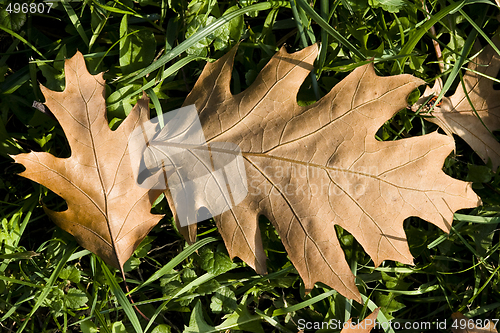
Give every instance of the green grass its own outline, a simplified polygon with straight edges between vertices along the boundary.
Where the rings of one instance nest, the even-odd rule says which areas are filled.
[[[43,212],[42,203],[51,209],[64,210],[66,203],[46,188],[16,175],[23,169],[8,156],[36,149],[66,158],[71,153],[59,123],[32,107],[32,101],[43,101],[39,83],[55,91],[64,89],[63,61],[80,49],[92,74],[105,71],[108,120],[115,129],[145,90],[151,99],[152,115],[179,108],[207,62],[219,58],[239,41],[231,89],[235,94],[247,88],[272,55],[285,43],[289,53],[317,42],[322,43],[314,72],[303,85],[298,98],[300,103],[311,103],[322,96],[354,69],[372,60],[379,75],[413,74],[431,84],[440,76],[445,84],[440,98],[455,91],[475,53],[474,42],[493,45],[491,39],[499,31],[498,8],[488,1],[427,1],[425,11],[421,1],[381,1],[319,0],[311,7],[311,1],[212,1],[206,0],[180,1],[113,1],[93,0],[54,3],[49,13],[45,3],[44,13],[18,14],[5,12],[12,1],[0,2],[0,308],[0,332],[182,332],[240,330],[255,332],[297,332],[301,322],[344,322],[351,318],[363,318],[380,306],[379,322],[415,322],[450,323],[451,313],[459,311],[476,320],[500,318],[499,266],[500,180],[460,138],[456,138],[457,151],[449,156],[443,169],[453,177],[474,182],[473,187],[484,203],[480,208],[458,212],[449,235],[419,218],[408,218],[404,223],[415,266],[386,261],[377,268],[350,234],[338,227],[337,233],[365,303],[361,305],[347,299],[319,282],[310,294],[304,295],[304,286],[270,223],[263,218],[259,221],[268,260],[269,275],[261,276],[239,260],[231,262],[212,220],[199,224],[198,243],[188,246],[173,226],[167,202],[161,196],[152,211],[166,215],[126,263],[127,293],[120,274],[74,242],[73,237],[56,227]],[[377,132],[380,140],[396,140],[437,130],[424,116],[403,109]],[[442,73],[431,41],[437,41],[443,53]],[[337,332],[341,329],[313,330],[306,331]],[[413,93],[410,103],[419,97],[419,92]],[[429,31],[434,25],[436,36]],[[378,331],[394,332],[389,328]]]

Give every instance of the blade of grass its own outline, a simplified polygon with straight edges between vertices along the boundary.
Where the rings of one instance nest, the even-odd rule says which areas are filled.
[[[174,295],[170,297],[158,307],[154,314],[151,316],[150,321],[146,327],[144,332],[147,332],[153,323],[156,318],[170,301],[178,297],[192,289],[199,286],[204,283],[216,277],[216,275],[210,273],[206,273],[192,281],[180,290]]]
[[[130,36],[139,32],[139,30],[135,30],[131,32],[124,35],[109,47],[109,48],[104,54],[97,64],[95,68],[99,68],[100,65],[104,59],[108,54],[116,45],[120,44],[120,42]]]
[[[96,28],[91,37],[89,44],[89,52],[102,31],[106,24],[109,18],[110,14],[108,13],[106,13],[106,15],[98,24]],[[95,67],[98,68],[98,66]]]
[[[176,267],[180,263],[187,258],[196,251],[202,247],[208,244],[217,240],[217,239],[212,237],[208,237],[198,241],[184,249],[184,250],[171,260],[164,266],[148,278],[145,282],[131,290],[129,294],[132,294],[136,292],[140,289],[157,280]]]
[[[155,107],[156,115],[157,115],[160,127],[161,128],[165,127],[164,126],[164,123],[162,107],[158,98],[152,88],[148,88],[150,89],[146,89],[146,92],[152,101]]]
[[[44,59],[46,59],[40,51],[20,35],[13,31],[7,28],[0,25],[0,29],[2,29],[2,30],[16,38],[25,44],[39,55]]]
[[[337,293],[334,289],[329,291],[321,294],[299,303],[285,308],[281,308],[273,311],[273,317],[286,314],[288,313],[297,311],[311,305],[316,303],[324,299]]]
[[[69,244],[64,247],[64,253],[61,259],[52,273],[34,305],[29,314],[25,317],[23,322],[19,329],[18,329],[17,333],[22,333],[26,326],[30,321],[30,319],[33,315],[43,303],[50,292],[60,273],[69,258],[78,247],[71,244]],[[72,248],[71,250],[68,248]]]
[[[399,267],[378,267],[359,265],[361,266],[368,269],[382,272],[395,273],[407,274],[414,273],[426,273],[419,270],[411,268]]]
[[[16,249],[18,245],[26,227],[31,217],[33,211],[35,207],[38,202],[38,196],[30,193],[30,197],[26,199],[22,207],[19,211],[14,214],[13,218],[20,219],[25,212],[24,218],[19,227],[19,233],[18,237],[14,241],[13,245]],[[5,259],[0,266],[0,272],[4,272],[11,261],[11,259]]]
[[[328,32],[322,28],[321,33],[321,42],[318,67],[319,67],[318,71],[318,75],[320,76],[324,66],[326,59],[328,47]],[[320,4],[321,6],[321,15],[325,22],[328,22],[329,5],[329,1],[327,0],[321,0]]]
[[[387,317],[382,313],[384,312],[380,311],[379,312],[376,319],[380,324],[381,327],[383,327],[386,333],[395,333],[392,327],[392,325],[391,321],[387,319]],[[378,307],[373,301],[362,294],[361,295],[362,299],[364,303],[368,303],[368,307],[372,312]]]
[[[99,257],[100,266],[102,270],[110,288],[113,294],[114,294],[125,313],[127,317],[133,326],[136,333],[143,333],[143,331],[137,316],[129,300],[117,282],[114,276],[103,261]]]
[[[461,214],[456,214],[458,213],[454,214],[454,218],[459,221],[474,223],[489,224],[493,224],[500,223],[500,217],[486,217],[469,215]]]
[[[11,282],[22,285],[24,285],[28,286],[32,288],[42,288],[42,286],[28,282],[21,280],[13,278],[0,275],[0,280]]]
[[[500,79],[498,79],[477,71],[469,68],[464,68],[464,70],[468,71],[475,74],[475,75],[480,76],[481,76],[497,83],[500,83]],[[479,53],[469,58],[471,59],[475,58],[475,56],[479,54]]]
[[[476,316],[481,315],[486,313],[497,309],[500,308],[500,302],[497,302],[492,304],[481,306],[465,313],[463,314],[470,318],[472,318]]]
[[[20,42],[20,40],[19,39],[15,39],[0,59],[0,66],[4,66],[6,63],[11,54],[17,47]]]
[[[442,243],[444,241],[450,237],[450,234],[446,234],[446,233],[440,236],[432,242],[429,244],[427,246],[428,249],[431,249]],[[456,229],[460,229],[465,223],[466,222],[459,222],[455,227]]]
[[[134,95],[142,93],[143,90],[147,90],[155,86],[159,82],[174,74],[189,63],[193,61],[204,59],[203,57],[189,55],[181,59],[171,66],[164,71],[161,76],[160,80],[154,79],[154,78],[149,81],[141,87],[128,95],[121,98],[123,99],[127,99]]]
[[[67,13],[70,20],[80,36],[88,48],[90,44],[89,40],[77,15],[69,3],[68,0],[61,0],[61,2],[64,8]]]
[[[128,11],[114,7],[102,4],[95,0],[92,0],[94,5],[113,13],[121,14],[130,15],[147,22],[153,26],[160,31],[164,31],[163,27],[153,22],[161,17],[157,14],[153,14],[154,16],[145,15],[141,15],[137,13],[134,9],[129,7],[123,3],[117,0],[113,0],[113,6],[116,6],[118,4],[128,9]]]
[[[129,11],[125,10],[114,7],[99,3],[98,1],[94,0],[93,0],[93,4],[99,7],[108,11],[116,14],[120,14],[129,15],[141,18],[145,18],[136,12],[129,8],[131,10]],[[118,3],[114,2],[114,6],[115,5]]]
[[[291,7],[299,33],[302,45],[304,48],[308,46],[308,44],[305,33],[304,29],[304,25],[305,25],[300,16],[298,12],[295,4],[295,0],[291,0],[290,3]],[[310,74],[312,84],[313,92],[314,90],[315,97],[318,101],[320,97],[319,89],[315,73],[312,70]]]
[[[468,16],[463,10],[464,9],[459,9],[460,14],[464,16],[464,17],[474,28],[488,43],[495,51],[498,54],[500,54],[500,51],[495,44],[487,35],[476,23],[473,19]]]
[[[347,322],[352,316],[352,304],[353,300],[351,299],[345,298],[344,315],[344,321]],[[358,264],[355,254],[351,257],[351,261],[350,265],[351,271],[354,277],[357,276]],[[357,252],[358,244],[357,242],[353,242],[352,247],[352,253],[356,253]]]
[[[434,106],[438,104],[449,89],[453,84],[454,81],[466,60],[467,60],[469,54],[477,37],[478,31],[474,29],[468,36],[465,42],[461,53],[453,67],[453,68],[446,81],[443,85],[443,87],[436,100],[429,111],[432,112]],[[483,21],[487,12],[484,12],[482,20]]]
[[[298,6],[300,6],[319,26],[326,31],[331,35],[338,41],[343,45],[348,48],[351,52],[364,61],[367,57],[363,54],[343,36],[332,27],[319,15],[303,0],[296,0]]]
[[[293,332],[289,330],[278,322],[274,318],[270,317],[260,310],[259,309],[255,309],[255,313],[257,314],[271,325],[280,331],[286,333],[293,333]],[[253,318],[249,320],[246,322],[250,322],[260,320],[260,318]],[[238,325],[240,325],[245,322],[242,322],[238,321]]]
[[[463,75],[461,71],[459,71],[460,82],[468,102],[471,107],[474,114],[479,120],[484,128],[490,133],[490,135],[494,137],[494,135],[490,129],[487,126],[479,115],[476,109],[471,100],[468,91],[467,93],[467,88],[463,78]]]
[[[395,295],[421,295],[430,292],[434,291],[440,288],[439,285],[435,285],[427,286],[423,285],[418,288],[418,290],[408,291],[398,290],[390,289],[392,290],[386,289],[377,289],[377,291],[391,293]]]
[[[93,299],[91,308],[90,313],[95,315],[101,326],[101,329],[106,333],[111,333],[109,326],[111,326],[109,320],[108,323],[101,313],[99,309],[97,309],[97,303],[99,296],[99,290],[100,284],[96,283],[93,283],[93,294],[92,299]],[[99,268],[97,257],[93,252],[90,256],[90,264],[93,277],[93,280],[96,281],[98,276],[101,275]],[[100,307],[103,307],[106,302],[102,302]],[[91,316],[86,319],[90,319],[93,317]],[[108,294],[106,292],[106,297]],[[84,321],[86,320],[81,320]]]
[[[311,43],[312,44],[316,43],[316,38],[312,30],[311,25],[311,21],[307,16],[303,9],[299,6],[297,9],[298,14],[298,18],[300,18],[301,19],[296,22],[300,22],[303,28],[304,34],[304,35],[308,37],[308,39]],[[292,4],[292,2],[289,3]]]
[[[293,270],[294,268],[293,266],[289,266],[279,271],[263,276],[260,277],[251,282],[247,282],[244,287],[238,289],[235,293],[236,296],[246,292],[248,290],[249,290],[256,285],[261,282],[275,279],[284,275],[288,272]]]
[[[28,65],[28,67],[30,75],[31,82],[36,82],[37,80],[37,69],[38,67],[30,61],[30,62]],[[37,101],[41,100],[40,91],[39,93],[39,88],[37,85],[33,85],[32,88],[34,99]],[[30,60],[33,60],[32,56],[31,58],[30,56]]]
[[[473,296],[471,299],[469,299],[467,303],[463,305],[459,308],[458,312],[463,312],[474,300],[478,296],[479,296],[486,286],[488,286],[490,282],[498,271],[499,271],[500,267],[500,266],[497,266],[493,273],[490,276],[487,280],[481,287]]]
[[[68,262],[78,259],[82,258],[82,257],[90,254],[93,253],[87,250],[82,250],[78,252],[73,254],[68,260]]]
[[[288,5],[288,1],[269,1],[267,2],[254,4],[231,12],[219,18],[208,26],[200,30],[171,50],[147,67],[139,71],[134,72],[122,77],[117,81],[120,82],[125,81],[126,84],[141,78],[161,67],[191,47],[204,38],[211,34],[234,18],[235,18],[249,12],[266,10],[275,7],[283,7]]]
[[[14,305],[8,304],[8,302],[6,302],[6,304],[12,307],[6,312],[2,318],[0,318],[0,322],[2,322],[7,319],[14,314],[21,305],[22,304],[35,298],[35,295],[31,295],[27,290]]]
[[[453,11],[456,10],[462,6],[468,1],[463,0],[462,1],[454,3],[444,8],[437,13],[432,15],[430,18],[417,29],[415,31],[408,39],[407,43],[402,47],[399,53],[401,55],[406,55],[412,52],[417,44],[430,28],[449,14]],[[402,69],[409,56],[405,56],[405,57],[397,62],[394,66],[398,66],[397,67],[393,67],[393,71],[396,71],[398,67]]]
[[[457,234],[457,235],[465,246],[473,254],[474,254],[475,257],[479,259],[481,263],[483,263],[485,266],[489,265],[485,262],[485,258],[478,253],[467,241],[455,227],[451,226],[451,230]]]
[[[112,333],[109,328],[105,318],[104,317],[99,311],[94,311],[96,312],[93,312],[97,318],[97,319],[101,325],[101,330],[105,332],[106,333]]]

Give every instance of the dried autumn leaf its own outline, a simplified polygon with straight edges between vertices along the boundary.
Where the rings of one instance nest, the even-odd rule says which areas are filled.
[[[113,131],[109,128],[106,113],[104,80],[101,74],[93,76],[87,71],[82,53],[77,52],[75,56],[65,62],[66,87],[63,92],[55,92],[41,86],[48,106],[63,128],[71,148],[71,156],[67,158],[58,158],[48,153],[34,152],[14,156],[15,161],[24,165],[27,169],[20,174],[45,186],[66,200],[69,209],[61,212],[55,212],[44,207],[45,211],[58,226],[71,233],[82,246],[97,254],[107,263],[120,269],[152,227],[157,224],[161,217],[150,213],[152,203],[159,193],[158,191],[149,191],[138,186],[133,176],[128,155],[128,140],[135,127],[149,119],[148,99],[144,96],[135,106],[117,130]]]
[[[361,322],[356,325],[351,327],[352,319],[348,319],[350,320],[346,323],[346,328],[342,329],[341,333],[366,333],[371,332],[371,330],[375,327],[376,321],[377,315],[378,317],[379,308],[377,308],[372,313]]]
[[[315,46],[290,55],[283,50],[274,57],[249,89],[235,96],[230,93],[229,83],[235,49],[215,63],[207,65],[185,104],[196,104],[207,143],[227,142],[241,147],[251,192],[239,205],[215,218],[230,254],[240,257],[261,273],[265,272],[265,256],[257,224],[258,215],[264,214],[273,222],[295,266],[310,290],[318,280],[328,284],[346,296],[362,301],[337,240],[334,225],[339,225],[353,234],[377,264],[386,259],[412,263],[401,221],[408,216],[420,216],[448,232],[454,210],[475,206],[480,202],[467,183],[452,179],[442,172],[441,167],[445,158],[453,148],[453,140],[436,133],[421,137],[391,142],[377,142],[374,137],[378,128],[404,105],[406,97],[421,81],[408,75],[383,78],[376,76],[372,67],[366,66],[357,69],[316,104],[306,107],[297,106],[295,97],[302,81],[311,69],[318,50]],[[68,210],[61,212],[46,211],[58,225],[72,233],[82,245],[99,255],[108,263],[121,268],[141,240],[160,218],[148,212],[157,192],[138,187],[131,168],[127,150],[131,131],[148,119],[146,99],[140,101],[117,131],[110,131],[105,115],[103,75],[92,76],[86,70],[81,53],[66,63],[67,86],[64,92],[58,93],[43,89],[48,105],[61,123],[72,149],[72,156],[67,159],[59,159],[45,153],[22,154],[14,157],[27,168],[21,175],[44,184],[68,201]],[[172,198],[167,189],[167,197],[175,214]]]
[[[487,325],[480,326],[476,325],[478,323],[474,319],[465,317],[464,315],[459,312],[456,312],[451,315],[452,321],[451,329],[452,333],[499,333],[495,327],[496,323],[490,320],[481,321]]]
[[[451,97],[443,97],[441,106],[434,108],[432,114],[435,118],[426,119],[441,127],[449,135],[454,134],[458,135],[467,142],[474,151],[486,162],[491,159],[493,171],[500,167],[500,144],[494,136],[492,132],[500,129],[500,93],[493,88],[494,81],[485,76],[495,78],[500,68],[500,56],[488,45],[469,65],[469,69],[463,77],[464,85],[460,84]],[[438,79],[432,89],[428,87],[417,104],[421,104],[431,96],[439,94],[443,86],[442,81]],[[471,105],[473,105],[477,116]]]
[[[406,106],[406,96],[424,81],[408,75],[381,77],[376,75],[372,65],[360,67],[339,83],[317,103],[306,107],[299,106],[296,101],[297,93],[304,79],[313,68],[312,64],[318,52],[317,46],[312,46],[290,55],[282,48],[264,68],[250,87],[236,96],[230,92],[230,82],[235,49],[214,63],[208,63],[183,105],[196,104],[207,143],[230,142],[240,146],[245,163],[249,194],[239,205],[215,218],[231,258],[239,257],[260,273],[266,273],[266,259],[258,226],[258,215],[265,215],[275,226],[292,262],[310,291],[318,280],[329,285],[345,296],[361,302],[361,298],[336,236],[335,225],[341,226],[354,236],[378,266],[386,258],[408,264],[413,262],[402,225],[404,218],[418,216],[449,232],[455,210],[476,206],[481,202],[468,183],[451,178],[442,171],[443,162],[454,147],[453,139],[437,133],[391,142],[380,142],[375,139],[376,131],[398,111]]]

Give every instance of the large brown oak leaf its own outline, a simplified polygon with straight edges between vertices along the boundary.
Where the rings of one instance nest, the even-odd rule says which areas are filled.
[[[452,138],[437,133],[391,142],[379,142],[374,138],[378,128],[406,105],[406,96],[423,81],[410,76],[378,77],[370,65],[358,68],[315,104],[303,108],[296,103],[296,95],[317,54],[317,47],[313,46],[291,55],[283,49],[275,55],[248,90],[233,96],[229,88],[235,49],[214,63],[207,65],[185,103],[196,105],[207,143],[228,142],[240,146],[244,160],[249,192],[245,199],[231,210],[215,218],[231,257],[238,256],[260,273],[266,273],[266,259],[258,227],[258,217],[263,214],[274,224],[292,261],[310,290],[318,280],[328,284],[347,297],[362,301],[337,239],[334,225],[339,225],[353,234],[378,266],[385,258],[412,264],[402,222],[408,216],[418,216],[449,232],[455,210],[479,205],[479,201],[469,184],[449,177],[441,170],[444,160],[454,147]],[[21,154],[14,158],[27,167],[21,175],[45,185],[67,201],[68,209],[63,212],[46,211],[57,224],[74,235],[81,244],[115,267],[121,267],[139,243],[161,217],[150,214],[151,203],[158,193],[138,186],[132,171],[127,149],[132,131],[148,120],[148,101],[143,97],[116,131],[110,131],[106,118],[103,75],[91,76],[80,53],[65,63],[67,88],[61,93],[42,89],[49,107],[63,127],[71,147],[71,158],[63,159],[44,153]],[[166,194],[175,215],[175,205],[167,189]],[[192,236],[194,231],[191,225],[187,234]]]
[[[66,200],[68,209],[57,213],[44,207],[45,211],[56,224],[73,235],[79,244],[100,256],[106,263],[121,269],[140,242],[158,222],[162,216],[150,214],[152,202],[160,193],[139,187],[133,176],[128,153],[128,140],[135,127],[149,119],[148,99],[144,98],[140,100],[116,131],[111,131],[106,117],[105,88],[102,73],[94,76],[88,72],[82,54],[78,51],[75,56],[65,62],[66,87],[63,92],[53,92],[41,86],[47,105],[62,126],[71,148],[71,156],[67,158],[58,158],[48,153],[34,152],[14,156],[15,161],[24,165],[27,169],[20,174],[45,186]]]
[[[216,62],[207,65],[183,105],[196,105],[207,142],[230,142],[240,146],[244,160],[249,192],[245,200],[232,209],[217,216],[215,220],[231,257],[239,257],[260,273],[266,273],[266,259],[258,226],[258,215],[264,215],[273,223],[294,265],[303,279],[307,290],[318,281],[328,284],[345,296],[361,302],[361,298],[337,238],[334,226],[338,225],[351,232],[378,266],[386,258],[408,264],[413,262],[402,225],[405,218],[415,215],[449,232],[455,210],[477,206],[481,202],[468,183],[451,178],[442,171],[444,160],[455,147],[450,137],[436,133],[390,142],[376,141],[375,134],[381,125],[406,106],[407,95],[424,81],[409,75],[380,77],[375,74],[372,64],[357,68],[315,104],[304,107],[297,104],[296,97],[303,80],[312,69],[318,51],[315,45],[290,55],[283,48],[272,58],[249,88],[235,96],[230,92],[230,83],[235,48]]]

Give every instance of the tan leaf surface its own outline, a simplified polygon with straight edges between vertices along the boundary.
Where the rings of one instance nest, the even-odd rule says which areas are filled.
[[[378,77],[371,65],[360,67],[339,83],[317,103],[306,107],[299,106],[296,101],[297,93],[304,79],[310,72],[318,51],[315,45],[289,55],[283,47],[271,60],[248,89],[235,96],[229,91],[235,49],[214,63],[207,64],[184,105],[196,104],[207,142],[230,142],[240,146],[245,163],[249,193],[239,205],[215,218],[231,258],[237,256],[261,273],[266,272],[266,259],[258,226],[258,215],[265,215],[275,226],[292,262],[303,279],[307,289],[312,289],[315,282],[322,281],[346,296],[362,302],[338,241],[334,225],[339,225],[354,236],[378,266],[386,258],[408,264],[413,262],[402,225],[404,218],[418,216],[449,232],[455,210],[479,205],[480,201],[469,184],[449,177],[442,170],[443,162],[455,145],[450,137],[436,133],[392,142],[378,142],[374,136],[382,124],[406,106],[407,95],[424,81],[408,75]]]
[[[469,319],[459,312],[456,312],[451,315],[452,319],[452,330],[451,328],[452,333],[499,333],[495,327],[495,322],[491,321],[488,321],[488,324],[482,327],[476,325],[476,322],[473,318]]]
[[[102,73],[94,76],[87,71],[82,53],[78,52],[75,56],[65,62],[66,87],[63,92],[55,92],[41,87],[48,106],[63,128],[71,148],[71,156],[67,158],[58,158],[48,153],[36,152],[14,156],[15,161],[24,165],[27,169],[19,175],[35,181],[47,187],[67,201],[68,209],[62,212],[54,212],[44,207],[46,212],[56,224],[73,235],[82,246],[97,254],[107,263],[120,269],[141,241],[162,216],[150,214],[151,204],[159,193],[140,188],[133,177],[127,147],[130,134],[136,126],[149,119],[148,97],[143,96],[116,131],[110,130],[106,116],[105,89]]]
[[[463,84],[459,85],[455,93],[450,97],[443,97],[441,107],[435,107],[432,114],[435,118],[429,118],[428,120],[435,123],[448,133],[458,135],[468,143],[485,162],[491,159],[493,170],[497,170],[500,165],[500,144],[491,132],[500,129],[500,92],[492,88],[495,82],[483,75],[495,78],[500,68],[500,57],[490,45],[482,51],[480,55],[469,64],[469,69],[464,76],[465,90]],[[427,88],[419,103],[423,103],[431,94],[438,95],[442,89],[442,81],[438,78],[433,88]],[[471,102],[481,119],[477,117],[472,108]],[[468,94],[470,101],[466,98]]]
[[[366,333],[371,332],[371,330],[375,327],[376,319],[378,315],[380,308],[376,308],[372,313],[361,322],[359,324],[352,327],[351,326],[352,319],[348,319],[350,320],[346,323],[347,327],[342,329],[341,333]]]

